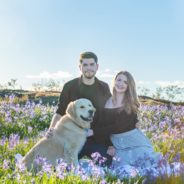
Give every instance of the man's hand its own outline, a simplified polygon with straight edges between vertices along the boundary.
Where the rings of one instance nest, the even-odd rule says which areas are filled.
[[[107,152],[107,154],[113,157],[115,155],[115,151],[116,151],[114,147],[115,146],[109,146]]]
[[[46,138],[51,138],[53,136],[54,128],[49,128],[48,132],[47,130],[45,137],[46,135]]]

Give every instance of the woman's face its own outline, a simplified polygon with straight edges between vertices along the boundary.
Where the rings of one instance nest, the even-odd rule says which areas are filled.
[[[115,80],[114,87],[116,91],[116,92],[121,93],[125,93],[128,87],[127,78],[124,74],[119,74]]]

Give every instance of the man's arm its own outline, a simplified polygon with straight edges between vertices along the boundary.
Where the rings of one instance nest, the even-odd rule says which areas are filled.
[[[56,123],[60,120],[62,116],[60,114],[56,113],[53,115],[53,117],[51,121],[49,129],[51,129],[55,127]]]
[[[69,86],[68,84],[70,83],[68,83],[64,85],[61,93],[59,98],[58,107],[55,113],[52,118],[49,129],[50,129],[54,128],[56,124],[61,118],[65,113],[68,103],[69,105],[70,99],[68,95],[69,94],[70,94]]]

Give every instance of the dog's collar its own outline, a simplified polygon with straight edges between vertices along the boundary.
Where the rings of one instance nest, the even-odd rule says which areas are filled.
[[[89,128],[84,128],[77,124],[74,125],[76,125],[80,128],[84,130],[86,133],[87,134],[89,130]]]
[[[75,123],[75,125],[79,127],[80,129],[85,130],[86,134],[88,132],[89,128],[84,128],[79,125]]]
[[[80,126],[76,124],[77,126],[85,131],[86,135],[88,135],[89,128],[83,128]]]

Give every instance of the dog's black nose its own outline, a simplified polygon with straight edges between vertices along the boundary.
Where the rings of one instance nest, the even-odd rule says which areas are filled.
[[[93,110],[90,110],[88,111],[91,116],[93,114]]]

